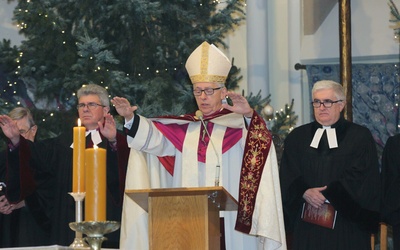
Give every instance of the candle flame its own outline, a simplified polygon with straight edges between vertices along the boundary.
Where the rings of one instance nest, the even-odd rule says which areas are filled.
[[[79,117],[77,122],[78,126],[81,126],[81,121]]]
[[[97,145],[93,145],[93,149],[96,149],[94,150],[98,149],[98,146]]]

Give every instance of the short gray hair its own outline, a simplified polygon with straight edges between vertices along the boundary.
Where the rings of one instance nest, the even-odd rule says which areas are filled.
[[[312,89],[312,94],[313,96],[315,92],[319,90],[328,89],[333,89],[335,95],[338,100],[346,100],[346,99],[343,86],[341,84],[334,81],[328,80],[320,80],[322,81],[317,81],[314,85]]]
[[[96,84],[91,84],[93,83],[87,85],[83,85],[77,92],[77,96],[79,100],[81,98],[79,97],[90,95],[96,95],[99,97],[101,104],[105,106],[106,107],[110,107],[110,102],[108,93],[106,89]]]

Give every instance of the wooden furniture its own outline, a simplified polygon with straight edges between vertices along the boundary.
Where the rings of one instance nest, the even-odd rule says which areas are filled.
[[[149,229],[149,249],[154,250],[165,250],[169,249],[180,250],[195,249],[220,250],[220,226],[219,211],[232,211],[237,210],[237,202],[222,186],[216,187],[186,188],[151,189],[137,190],[127,190],[126,194],[145,210],[149,213],[148,221]]]

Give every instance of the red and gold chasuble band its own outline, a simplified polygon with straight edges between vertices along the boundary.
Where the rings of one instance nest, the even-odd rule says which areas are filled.
[[[235,229],[241,232],[248,234],[251,230],[253,214],[255,207],[257,194],[261,178],[271,145],[272,141],[272,136],[266,126],[265,122],[255,111],[248,129],[248,134],[246,140],[246,144],[243,157],[239,188],[238,211]]]

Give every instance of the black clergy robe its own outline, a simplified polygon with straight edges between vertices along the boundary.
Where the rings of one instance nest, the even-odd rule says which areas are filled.
[[[64,246],[68,246],[72,243],[76,233],[70,229],[69,223],[76,221],[75,214],[75,201],[69,194],[72,190],[72,155],[73,149],[70,147],[73,141],[72,130],[57,137],[39,142],[32,143],[22,138],[19,147],[15,150],[17,154],[10,154],[8,173],[11,177],[20,176],[21,181],[19,183],[18,178],[9,178],[8,186],[10,187],[10,199],[17,201],[29,196],[31,188],[29,184],[31,177],[30,169],[34,166],[33,171],[36,175],[36,171],[52,175],[52,181],[50,185],[46,185],[46,191],[51,190],[51,194],[48,199],[41,208],[43,214],[37,215],[44,219],[48,219],[50,223],[51,231],[50,243]],[[107,202],[106,206],[107,211],[106,218],[110,221],[121,221],[122,205],[125,182],[126,171],[129,152],[126,141],[126,136],[121,133],[117,133],[117,150],[113,149],[105,137],[102,136],[102,141],[98,146],[107,150]],[[111,248],[119,248],[119,241],[120,229],[114,232],[106,235],[107,239],[101,246]],[[87,147],[93,147],[90,135],[86,136]],[[84,207],[83,209],[83,221],[84,219]]]
[[[385,145],[382,155],[382,167],[381,171],[382,185],[382,207],[381,205],[382,220],[392,226],[393,226],[393,237],[394,249],[399,249],[400,245],[400,133],[391,137],[389,137]]]
[[[40,190],[39,192],[35,192],[29,195],[25,201],[25,206],[15,210],[11,213],[7,215],[3,214],[0,214],[0,248],[9,247],[18,247],[37,246],[48,245],[50,242],[50,233],[49,222],[46,218],[42,219],[39,215],[43,213],[37,210],[37,204],[42,202],[49,193],[44,190]],[[7,156],[7,151],[0,152],[0,182],[7,182],[6,168]],[[49,176],[44,174],[36,180],[39,186],[45,186],[48,181]]]
[[[285,139],[284,150],[280,167],[280,177],[286,233],[291,236],[293,249],[339,249],[343,250],[370,249],[370,237],[372,232],[376,232],[378,228],[380,199],[380,177],[376,145],[369,130],[364,127],[340,118],[338,122],[330,127],[336,129],[338,147],[329,149],[325,130],[317,149],[310,146],[316,130],[322,126],[316,122],[309,123],[293,130]],[[322,193],[329,201],[337,211],[337,217],[334,229],[330,229],[302,221],[301,216],[302,207],[304,202],[303,195],[307,188],[322,187],[328,186]]]

